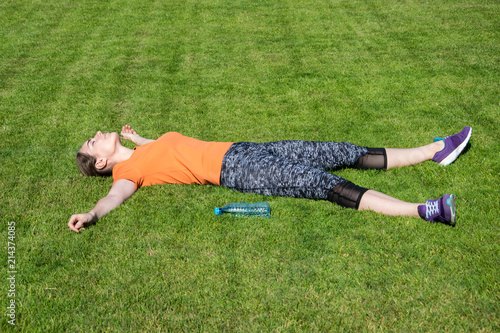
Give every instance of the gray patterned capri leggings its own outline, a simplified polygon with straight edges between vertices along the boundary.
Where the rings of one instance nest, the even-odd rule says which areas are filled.
[[[362,147],[346,142],[327,142],[287,140],[274,142],[262,143],[241,142],[233,144],[223,158],[221,174],[221,184],[236,191],[275,196],[328,200],[342,204],[333,198],[333,189],[348,183],[358,187],[343,178],[329,172],[330,169],[336,169],[344,167],[350,167],[365,168],[358,165],[361,158],[369,153],[373,148]],[[367,190],[360,188],[363,192],[354,199],[358,201],[351,207],[356,209],[362,194]]]

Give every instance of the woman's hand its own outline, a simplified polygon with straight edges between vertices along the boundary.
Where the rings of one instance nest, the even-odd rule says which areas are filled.
[[[81,230],[85,230],[84,226],[88,226],[96,223],[97,221],[97,216],[89,212],[90,213],[82,214],[78,214],[72,215],[68,223],[68,227],[72,230],[78,233]]]
[[[138,136],[134,129],[133,129],[128,125],[126,125],[122,127],[121,135],[124,139],[129,140],[134,142],[134,138],[135,139],[140,136]]]
[[[89,213],[72,215],[68,223],[68,227],[73,231],[78,232],[85,229],[85,227],[96,223],[98,219],[117,207],[134,194],[136,190],[136,186],[134,182],[124,179],[120,179],[114,183],[109,192],[108,195],[100,199],[95,206]]]
[[[122,127],[122,129],[121,134],[124,139],[132,141],[134,143],[139,146],[155,141],[156,140],[147,139],[143,138],[135,132],[136,131],[129,126],[130,125],[126,125]]]

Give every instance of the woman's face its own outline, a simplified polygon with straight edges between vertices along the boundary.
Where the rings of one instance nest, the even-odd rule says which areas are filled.
[[[107,133],[103,134],[99,130],[94,137],[86,141],[81,147],[80,152],[88,154],[96,158],[106,158],[108,159],[114,154],[121,142],[119,135],[115,132],[111,133]]]

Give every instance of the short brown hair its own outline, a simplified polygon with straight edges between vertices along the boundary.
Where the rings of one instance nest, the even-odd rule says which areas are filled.
[[[112,175],[112,170],[98,170],[95,166],[96,158],[89,154],[83,153],[79,151],[76,156],[77,162],[78,167],[81,173],[86,176],[94,176],[107,177]]]

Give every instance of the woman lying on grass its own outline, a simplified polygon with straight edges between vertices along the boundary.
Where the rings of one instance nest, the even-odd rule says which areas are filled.
[[[360,187],[327,171],[344,167],[362,169],[388,169],[415,164],[430,160],[446,166],[451,163],[461,154],[471,136],[472,128],[466,126],[460,133],[444,138],[438,138],[431,144],[412,149],[367,148],[344,142],[281,141],[267,143],[233,142],[206,142],[187,137],[175,132],[166,133],[157,140],[143,139],[128,125],[122,128],[121,136],[137,145],[133,150],[123,146],[117,133],[98,133],[84,143],[77,155],[77,161],[80,171],[87,176],[113,176],[114,182],[107,196],[101,199],[89,213],[72,215],[67,226],[77,233],[86,226],[96,223],[98,219],[120,205],[137,191],[140,187],[158,184],[202,184],[221,185],[238,191],[267,195],[328,200],[345,207],[363,210],[371,210],[388,215],[420,217],[428,221],[455,225],[456,218],[454,194],[447,194],[436,200],[428,200],[423,204],[404,202],[376,191]]]

